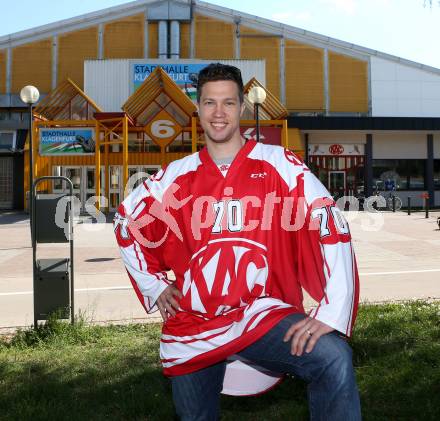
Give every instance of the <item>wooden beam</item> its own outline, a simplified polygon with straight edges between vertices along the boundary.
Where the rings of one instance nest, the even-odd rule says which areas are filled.
[[[123,146],[122,150],[123,156],[123,186],[124,190],[123,193],[123,197],[125,200],[126,191],[125,187],[126,187],[128,179],[128,120],[127,116],[123,116]]]
[[[101,184],[100,169],[101,165],[100,148],[100,130],[99,125],[96,121],[95,128],[95,194],[98,198],[97,209],[99,211],[101,207]]]

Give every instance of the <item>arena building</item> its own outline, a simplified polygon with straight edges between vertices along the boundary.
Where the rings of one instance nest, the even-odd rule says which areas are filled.
[[[429,194],[430,206],[440,206],[440,70],[421,64],[259,17],[199,1],[169,0],[140,0],[1,37],[0,38],[0,209],[23,209],[28,188],[28,110],[20,100],[19,91],[27,84],[39,88],[41,98],[34,111],[34,175],[65,175],[71,179],[84,210],[84,201],[95,195],[104,195],[101,206],[111,211],[122,198],[126,179],[140,170],[150,173],[166,163],[197,150],[204,143],[194,103],[195,74],[210,61],[232,63],[242,70],[247,92],[254,86],[264,86],[268,97],[261,107],[263,141],[282,144],[300,155],[334,195],[370,196],[376,190],[387,196],[392,189],[405,201],[410,196],[414,205],[422,205],[422,193]],[[255,137],[254,108],[246,96],[247,111],[243,123],[243,136]],[[44,184],[45,191],[63,191],[62,183]]]

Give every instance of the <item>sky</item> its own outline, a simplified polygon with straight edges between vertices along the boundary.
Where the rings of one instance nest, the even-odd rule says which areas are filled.
[[[435,67],[440,69],[440,5],[438,0],[433,0],[433,7],[424,7],[424,0],[245,0],[211,0],[210,3],[280,22],[317,33]],[[0,0],[0,36],[12,33],[109,7],[131,2],[122,0],[48,0],[15,0]]]

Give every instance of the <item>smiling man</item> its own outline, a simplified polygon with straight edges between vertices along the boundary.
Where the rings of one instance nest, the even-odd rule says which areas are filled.
[[[292,374],[308,382],[310,417],[315,420],[360,420],[360,406],[350,349],[344,338],[351,334],[356,315],[358,298],[358,278],[348,225],[327,191],[296,156],[283,148],[244,140],[240,134],[240,118],[244,109],[242,76],[237,68],[216,63],[208,66],[200,72],[198,80],[198,99],[200,123],[205,132],[206,147],[197,153],[172,163],[135,190],[120,206],[115,224],[115,230],[128,273],[138,296],[148,312],[159,309],[164,321],[160,349],[164,373],[171,378],[174,401],[177,413],[182,420],[215,420],[219,418],[219,396],[223,386],[227,359],[233,355],[273,372]],[[318,302],[316,308],[304,314],[302,287]],[[174,270],[176,282],[169,281],[165,275],[168,270]]]

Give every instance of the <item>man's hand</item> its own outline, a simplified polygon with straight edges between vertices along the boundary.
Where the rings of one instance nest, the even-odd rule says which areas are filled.
[[[313,349],[316,343],[322,335],[332,332],[334,329],[320,321],[312,318],[308,317],[292,325],[287,331],[284,337],[284,342],[291,340],[291,354],[299,356],[303,355],[304,348],[306,344],[305,352],[310,353]]]
[[[170,284],[161,294],[157,300],[156,303],[158,307],[163,320],[164,322],[171,316],[175,316],[176,312],[179,308],[179,304],[177,300],[182,298],[182,294],[177,288]]]

